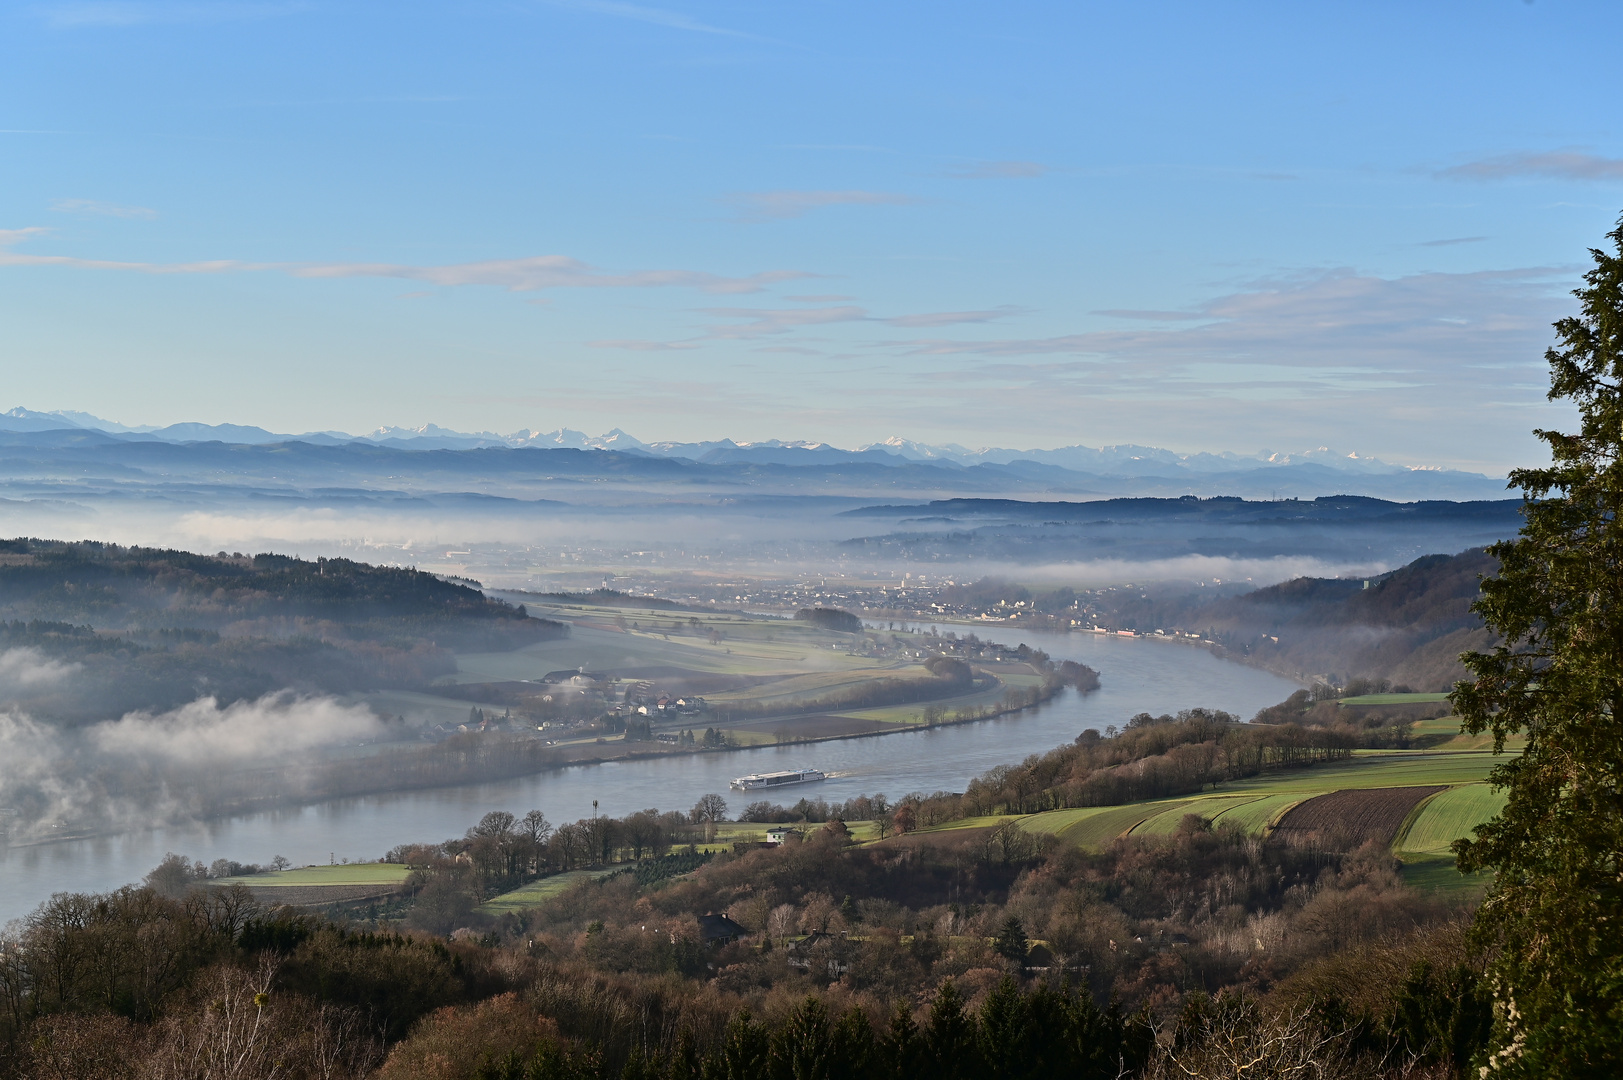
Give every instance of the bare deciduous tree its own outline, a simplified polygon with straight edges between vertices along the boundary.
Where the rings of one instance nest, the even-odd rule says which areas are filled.
[[[1220,997],[1208,1003],[1194,1028],[1164,1046],[1144,1077],[1148,1080],[1352,1080],[1363,1074],[1349,1056],[1347,1032],[1328,1030],[1317,1023],[1305,1009],[1266,1015],[1246,998]]]

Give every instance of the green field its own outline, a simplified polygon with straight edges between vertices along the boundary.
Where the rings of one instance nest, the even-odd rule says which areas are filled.
[[[921,665],[889,665],[875,666],[871,660],[869,666],[848,668],[838,671],[818,672],[789,676],[763,687],[712,694],[707,698],[713,705],[739,701],[751,701],[769,705],[790,706],[804,701],[822,699],[840,690],[854,687],[872,680],[889,677],[909,677],[922,680],[932,678]]]
[[[1213,818],[1214,824],[1237,826],[1252,835],[1259,835],[1274,824],[1288,810],[1311,795],[1306,793],[1264,795],[1239,804],[1231,804]]]
[[[1455,735],[1460,733],[1461,727],[1461,720],[1456,716],[1448,716],[1415,721],[1411,726],[1411,730],[1417,735]]]
[[[1052,833],[1065,842],[1092,849],[1103,847],[1141,823],[1160,813],[1179,810],[1195,800],[1164,800],[1120,806],[1087,808],[1032,815],[1023,822],[1023,826],[1032,832]]]
[[[1197,814],[1209,821],[1219,818],[1228,811],[1258,801],[1258,797],[1253,795],[1237,795],[1233,796],[1214,796],[1174,805],[1143,821],[1131,829],[1131,836],[1168,836],[1173,834],[1187,814]]]
[[[1422,891],[1464,895],[1477,893],[1491,882],[1491,874],[1486,871],[1464,876],[1457,870],[1453,855],[1412,855],[1407,853],[1401,856],[1401,876],[1406,883]]]
[[[612,871],[604,870],[579,870],[557,874],[526,884],[520,888],[493,898],[480,905],[476,910],[486,915],[498,915],[531,909],[539,906],[547,900],[561,894],[580,881],[601,877]]]
[[[719,728],[724,734],[728,740],[730,745],[747,747],[773,745],[778,744],[779,740],[775,733],[760,731],[748,731],[731,728]]]
[[[1008,687],[1026,685],[1017,677],[999,677],[1004,685],[966,695],[929,702],[867,709],[841,710],[833,715],[872,720],[881,722],[909,724],[922,723],[924,710],[931,705],[937,705],[947,710],[949,716],[958,709],[994,706],[1000,703]]]
[[[1271,795],[1298,792],[1409,786],[1456,785],[1484,780],[1494,766],[1510,757],[1485,751],[1447,752],[1425,751],[1355,751],[1352,759],[1290,772],[1269,774],[1224,785],[1219,793],[1254,793]]]
[[[528,599],[528,609],[534,614],[571,623],[569,638],[542,642],[512,652],[459,654],[456,683],[535,679],[549,671],[581,667],[599,671],[659,667],[728,674],[789,676],[808,672],[841,673],[876,666],[874,660],[846,654],[854,636],[823,630],[808,623],[708,612],[698,614],[574,605],[551,605]],[[694,633],[686,620],[698,616],[702,633]],[[722,641],[713,645],[707,637],[712,629],[722,634]]]
[[[1239,823],[1249,833],[1260,834],[1285,808],[1323,791],[1315,790],[1305,793],[1273,795],[1219,793],[1149,801],[1125,805],[1061,810],[1015,817],[1027,831],[1055,835],[1063,841],[1096,851],[1124,835],[1171,835],[1186,814],[1198,814],[1210,821]],[[971,827],[1008,821],[1010,817],[988,817],[956,822],[950,827]]]
[[[391,885],[402,883],[410,872],[404,865],[391,863],[352,863],[345,865],[319,865],[248,876],[217,879],[215,883],[223,885],[238,884],[261,887]]]
[[[1386,693],[1340,698],[1340,703],[1346,705],[1384,705],[1434,703],[1446,701],[1449,695],[1445,693]]]
[[[1422,805],[1394,844],[1394,849],[1400,853],[1445,855],[1455,839],[1470,837],[1474,828],[1493,817],[1503,809],[1507,795],[1503,792],[1494,792],[1486,782],[1454,787],[1431,798]]]

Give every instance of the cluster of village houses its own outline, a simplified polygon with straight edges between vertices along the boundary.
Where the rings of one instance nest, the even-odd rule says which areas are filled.
[[[547,672],[535,682],[545,689],[539,700],[549,707],[573,699],[595,705],[584,712],[592,715],[560,716],[543,720],[514,716],[510,708],[498,713],[478,707],[470,709],[468,721],[456,724],[439,723],[421,732],[424,740],[437,741],[460,734],[502,731],[517,732],[533,729],[544,732],[580,727],[605,714],[621,717],[646,717],[654,721],[701,714],[708,709],[704,698],[696,695],[674,695],[662,692],[647,682],[632,683],[626,690],[622,702],[612,702],[616,681],[615,677],[581,668]],[[677,741],[673,732],[667,741]]]

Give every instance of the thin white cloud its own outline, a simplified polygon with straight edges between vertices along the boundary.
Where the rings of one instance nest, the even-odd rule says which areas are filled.
[[[863,308],[853,305],[805,309],[719,308],[703,310],[706,315],[748,320],[741,325],[712,327],[705,336],[714,339],[743,340],[784,333],[801,327],[853,322],[875,322],[905,328],[922,328],[985,323],[1022,313],[1025,309],[1010,307],[976,311],[939,312],[886,317],[874,317]]]
[[[133,219],[155,219],[158,215],[156,211],[145,207],[121,205],[98,200],[75,198],[55,199],[50,206],[52,211],[79,215],[100,216]]]
[[[986,161],[952,167],[947,170],[947,176],[962,179],[1009,179],[1036,178],[1047,174],[1050,170],[1047,166],[1037,162],[1013,160]]]
[[[158,275],[179,274],[214,274],[250,270],[273,269],[269,264],[253,264],[227,260],[169,264],[90,259],[68,256],[35,255],[14,252],[0,247],[0,266],[51,266],[68,268],[124,271]]]
[[[208,3],[140,2],[133,0],[95,0],[91,2],[46,5],[37,9],[49,26],[59,29],[118,28],[149,24],[216,23],[275,17],[305,10],[309,5],[300,3],[248,3],[217,0]]]
[[[862,206],[909,205],[918,202],[914,197],[897,193],[857,190],[778,190],[774,191],[737,193],[727,199],[738,209],[741,220],[756,222],[798,218],[813,210],[835,206]]]
[[[687,15],[662,9],[610,0],[546,0],[551,6],[576,10],[647,23],[685,31],[740,38],[754,38],[754,36],[743,32],[704,23]]]
[[[1531,177],[1545,177],[1568,180],[1591,181],[1623,181],[1623,158],[1611,158],[1574,151],[1554,151],[1550,152],[1518,152],[1477,160],[1437,171],[1437,177],[1454,180],[1485,181]]]
[[[33,226],[19,229],[0,229],[0,250],[32,238],[48,234],[51,230],[45,227]]]
[[[805,309],[782,309],[728,308],[706,309],[704,313],[717,317],[748,320],[742,324],[712,327],[707,334],[708,338],[728,340],[744,340],[779,334],[802,327],[826,325],[835,323],[864,321],[869,317],[865,309],[851,305],[837,307]]]
[[[206,274],[257,271],[278,271],[302,278],[389,278],[422,282],[447,287],[469,285],[493,286],[521,292],[560,288],[641,288],[684,287],[716,294],[756,293],[773,283],[816,276],[802,271],[765,271],[741,277],[729,277],[701,271],[659,270],[611,273],[568,256],[542,256],[429,266],[389,263],[256,263],[234,260],[219,260],[171,264],[82,258],[76,256],[42,255],[11,250],[18,244],[45,234],[50,230],[36,227],[0,231],[0,266],[46,266],[159,274]]]
[[[523,291],[558,288],[624,288],[685,287],[713,293],[750,293],[781,281],[812,276],[798,271],[768,271],[734,279],[700,271],[662,270],[607,273],[569,256],[537,256],[522,258],[432,266],[380,263],[313,264],[288,267],[290,274],[305,278],[385,277],[427,282],[441,286],[484,285]]]
[[[923,328],[954,325],[985,323],[1019,314],[1025,313],[1026,309],[1010,306],[1005,306],[994,309],[977,311],[941,312],[891,317],[881,320],[890,325],[905,328]]]
[[[1418,246],[1429,247],[1448,247],[1488,241],[1489,237],[1485,236],[1471,236],[1469,237],[1447,238],[1421,242]]]

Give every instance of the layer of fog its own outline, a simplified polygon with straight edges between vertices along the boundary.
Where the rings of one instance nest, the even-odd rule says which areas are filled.
[[[284,692],[224,706],[207,696],[165,713],[138,712],[69,731],[9,706],[0,711],[0,830],[12,844],[136,822],[154,824],[212,813],[245,771],[276,772],[276,785],[290,795],[298,790],[302,770],[316,763],[322,750],[376,739],[385,731],[379,718],[368,707]],[[8,689],[54,682],[71,676],[76,667],[49,660],[31,648],[0,652],[0,701]]]
[[[1036,522],[999,525],[995,518],[910,520],[841,516],[854,506],[913,501],[901,492],[865,497],[746,493],[732,498],[705,491],[620,492],[621,505],[605,506],[589,484],[571,484],[564,503],[517,502],[463,493],[413,498],[265,490],[255,497],[249,487],[204,500],[198,491],[176,491],[160,498],[135,492],[80,497],[78,502],[7,502],[7,534],[66,540],[92,539],[205,552],[264,552],[348,558],[463,575],[506,588],[534,588],[556,572],[572,569],[705,571],[778,581],[811,574],[882,574],[928,567],[964,578],[989,574],[1093,586],[1129,581],[1224,578],[1270,583],[1303,573],[1324,576],[1377,572],[1433,552],[1451,553],[1500,538],[1498,524],[1423,518],[1403,527],[1365,520],[1252,523],[1220,520],[1093,522],[1051,528]],[[1048,493],[1042,499],[1076,499],[1074,495]],[[1227,556],[1195,554],[1215,548]]]
[[[1326,578],[1369,578],[1394,569],[1391,563],[1379,560],[1348,562],[1330,561],[1312,557],[1289,556],[1249,559],[1214,556],[1190,555],[1181,557],[1144,560],[1106,559],[1043,563],[1035,565],[988,561],[976,561],[972,567],[975,574],[1018,581],[1025,584],[1098,588],[1126,584],[1227,582],[1247,582],[1259,588],[1303,577]]]
[[[7,506],[5,535],[64,540],[88,539],[207,552],[218,550],[360,557],[369,552],[378,558],[463,547],[473,544],[524,547],[566,545],[620,550],[687,545],[710,551],[768,543],[830,542],[847,539],[857,531],[852,522],[836,515],[848,506],[669,506],[656,504],[614,512],[565,507],[534,507],[492,514],[469,508],[390,510],[297,504],[271,511],[249,507],[175,512],[173,507],[30,505]]]
[[[46,656],[34,647],[11,648],[0,653],[0,703],[17,693],[56,685],[82,668],[80,664],[63,662]]]

